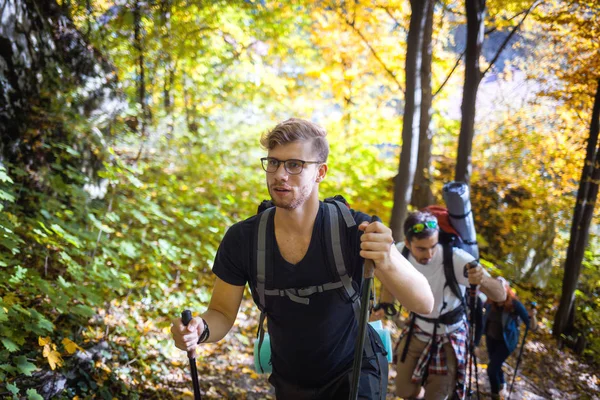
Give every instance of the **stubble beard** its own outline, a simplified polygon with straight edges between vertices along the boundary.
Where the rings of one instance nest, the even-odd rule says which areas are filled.
[[[288,201],[281,201],[277,200],[275,196],[274,197],[272,193],[272,189],[268,190],[270,191],[271,200],[275,206],[283,209],[290,210],[294,210],[304,204],[309,197],[311,192],[311,190],[308,186],[301,188],[301,189],[298,195],[293,194],[291,199]]]

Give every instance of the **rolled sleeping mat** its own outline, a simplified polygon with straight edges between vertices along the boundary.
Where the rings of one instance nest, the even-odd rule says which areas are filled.
[[[444,200],[449,213],[451,225],[459,232],[464,243],[465,250],[471,254],[477,259],[479,259],[479,253],[476,238],[476,233],[473,214],[470,199],[470,194],[469,187],[466,183],[460,182],[450,182],[445,184],[442,191]]]
[[[271,355],[270,339],[269,334],[265,332],[263,341],[260,352],[260,362],[259,364],[258,345],[259,341],[257,339],[254,344],[254,368],[257,373],[272,373],[271,359],[270,361]],[[393,359],[391,334],[389,330],[383,328],[381,320],[377,321],[369,322],[379,335],[387,352],[387,360],[391,363]],[[262,363],[263,369],[259,368]]]

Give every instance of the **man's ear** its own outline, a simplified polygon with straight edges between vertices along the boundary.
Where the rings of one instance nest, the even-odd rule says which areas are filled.
[[[404,240],[405,247],[410,251],[411,250],[410,243],[406,237]]]
[[[327,164],[321,164],[318,169],[318,173],[315,180],[318,184],[319,183],[324,180],[325,177],[327,172],[328,168]]]

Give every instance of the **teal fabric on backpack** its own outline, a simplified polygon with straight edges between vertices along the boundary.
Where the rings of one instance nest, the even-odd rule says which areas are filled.
[[[262,344],[260,346],[258,339],[254,345],[254,368],[257,373],[272,373],[272,367],[270,361],[271,357],[270,336],[265,332]],[[369,322],[378,334],[381,339],[387,354],[386,356],[389,363],[393,362],[393,354],[391,334],[389,330],[383,328],[382,322],[379,320],[377,321]]]

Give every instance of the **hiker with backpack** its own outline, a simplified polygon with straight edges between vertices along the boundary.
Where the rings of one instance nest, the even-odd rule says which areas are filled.
[[[257,215],[235,224],[227,231],[218,249],[213,268],[216,279],[208,309],[186,327],[177,319],[173,320],[172,335],[179,350],[194,351],[199,343],[220,341],[235,323],[246,283],[251,287],[253,299],[261,311],[259,341],[264,335],[263,321],[266,316],[270,338],[272,373],[269,378],[278,399],[347,399],[351,391],[350,384],[361,305],[359,301],[363,276],[363,263],[365,259],[374,261],[376,277],[409,309],[426,315],[432,310],[433,296],[426,279],[401,255],[393,244],[391,230],[380,222],[371,222],[368,215],[349,209],[340,197],[319,202],[319,184],[326,178],[329,147],[324,129],[313,123],[299,119],[290,119],[279,124],[260,140],[269,155],[261,159],[272,204]],[[363,353],[358,397],[362,399],[385,399],[387,386],[388,366],[382,341],[370,326]]]
[[[408,326],[404,329],[397,347],[396,394],[403,398],[420,398],[424,390],[424,400],[464,399],[467,360],[468,330],[466,315],[465,289],[470,285],[478,285],[481,291],[494,300],[503,301],[506,295],[500,280],[491,278],[472,255],[454,245],[458,238],[449,234],[450,228],[447,210],[439,222],[437,216],[427,211],[420,211],[409,214],[402,227],[405,237],[404,243],[397,243],[398,249],[418,271],[426,277],[431,287],[435,299],[433,311],[429,313],[411,312]],[[394,296],[383,286],[380,303],[393,304]]]
[[[531,330],[535,331],[537,327],[536,311],[534,307],[528,312],[523,304],[518,299],[516,295],[507,282],[503,280],[504,287],[506,292],[506,300],[502,302],[487,301],[484,306],[482,331],[486,336],[486,345],[489,359],[487,369],[491,390],[491,399],[500,399],[501,393],[505,391],[506,385],[502,366],[504,362],[517,347],[519,340],[519,325],[521,320],[525,325],[526,331]],[[478,339],[476,345],[480,344]],[[519,354],[519,362],[521,354]],[[524,335],[523,344],[525,339]]]

